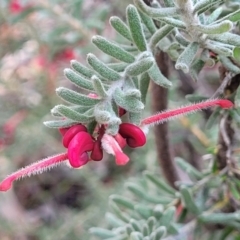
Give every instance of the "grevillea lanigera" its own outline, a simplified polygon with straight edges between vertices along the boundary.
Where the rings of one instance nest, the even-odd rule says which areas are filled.
[[[144,146],[146,142],[146,135],[145,133],[147,128],[152,125],[162,123],[168,120],[181,115],[195,112],[195,111],[208,108],[214,106],[219,106],[222,108],[232,108],[233,104],[231,101],[222,99],[217,99],[198,103],[172,110],[161,112],[142,120],[138,126],[134,124],[126,122],[119,125],[118,134],[113,135],[106,133],[107,125],[102,124],[96,125],[92,134],[88,132],[87,127],[83,124],[77,124],[64,128],[58,128],[62,136],[62,144],[68,150],[64,153],[58,154],[39,161],[32,164],[13,173],[4,179],[0,184],[0,191],[8,191],[11,187],[14,180],[28,176],[40,173],[61,163],[69,163],[72,168],[79,168],[91,161],[101,161],[103,157],[103,151],[104,151],[115,156],[117,166],[118,165],[124,165],[128,163],[129,158],[123,151],[124,146],[127,145],[132,148],[135,148]],[[120,108],[119,115],[125,114],[127,112]]]

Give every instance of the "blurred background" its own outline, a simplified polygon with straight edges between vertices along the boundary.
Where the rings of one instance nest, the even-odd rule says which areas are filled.
[[[69,66],[69,60],[75,59],[84,64],[87,52],[93,52],[106,62],[110,60],[107,56],[101,54],[91,43],[91,37],[96,34],[100,34],[110,39],[121,39],[111,28],[108,22],[109,16],[116,15],[125,20],[125,7],[132,1],[76,0],[69,1],[57,0],[41,0],[37,1],[25,0],[0,0],[0,166],[0,179],[17,169],[38,160],[64,151],[61,142],[61,136],[57,130],[46,128],[41,122],[51,119],[50,110],[62,101],[55,95],[55,88],[61,86],[74,87],[64,78],[63,69]],[[122,192],[125,180],[140,177],[143,170],[159,170],[154,149],[154,140],[151,132],[148,136],[148,145],[133,152],[128,148],[131,160],[127,166],[119,167],[115,166],[114,159],[109,156],[105,156],[103,161],[91,163],[79,170],[73,170],[64,166],[53,169],[49,172],[16,182],[13,189],[9,192],[0,194],[0,240],[35,240],[96,239],[88,234],[88,229],[93,226],[105,226],[104,217],[107,207],[109,194]],[[196,160],[205,150],[211,140],[216,140],[217,133],[215,128],[207,133],[207,138],[199,139],[195,136],[190,134],[192,130],[185,121],[202,123],[198,114],[171,124],[171,130],[174,134],[173,142],[176,155]],[[170,106],[173,107],[185,102],[184,95],[193,93],[196,89],[196,84],[188,78],[172,74],[173,80],[180,77],[181,81],[176,82],[170,94]],[[205,95],[211,96],[218,84],[217,79],[213,73],[207,78],[208,70],[204,79],[211,79],[211,87],[200,86],[198,90],[204,89]],[[145,113],[147,116],[150,111],[148,106]],[[202,81],[202,85],[207,83]]]

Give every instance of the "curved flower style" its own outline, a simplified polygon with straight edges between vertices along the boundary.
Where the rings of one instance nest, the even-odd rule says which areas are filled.
[[[196,111],[218,105],[222,108],[231,108],[234,106],[232,102],[228,100],[218,99],[210,100],[172,110],[161,112],[142,120],[140,127],[130,123],[124,123],[120,124],[119,131],[115,136],[110,135],[106,133],[107,125],[101,125],[97,126],[94,132],[97,136],[93,136],[87,132],[87,128],[82,124],[78,124],[68,128],[61,128],[59,130],[63,137],[62,143],[65,148],[67,148],[67,152],[44,159],[39,161],[19,170],[5,178],[0,184],[0,191],[6,191],[11,188],[13,181],[34,174],[38,174],[64,162],[69,162],[72,168],[78,168],[86,164],[90,161],[100,161],[103,157],[103,150],[110,154],[114,155],[116,160],[116,165],[124,165],[128,163],[129,158],[122,150],[126,144],[133,148],[145,146],[146,140],[146,136],[142,129],[143,129],[152,125],[162,123],[172,118],[186,114],[192,113]],[[125,114],[125,109],[121,110],[121,114]]]

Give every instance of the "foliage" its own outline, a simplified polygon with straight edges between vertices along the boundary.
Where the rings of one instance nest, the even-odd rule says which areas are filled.
[[[126,184],[126,188],[132,194],[124,196],[115,194],[110,196],[110,212],[105,215],[109,225],[102,227],[92,227],[90,232],[101,239],[138,240],[179,239],[199,239],[203,236],[218,239],[237,239],[240,231],[239,192],[240,187],[238,151],[234,149],[238,141],[234,136],[239,124],[239,76],[240,72],[239,55],[240,40],[238,26],[240,18],[239,3],[235,1],[203,0],[176,0],[152,1],[134,0],[126,9],[126,22],[116,16],[110,18],[110,25],[121,37],[115,42],[100,35],[92,36],[92,43],[107,56],[104,62],[102,55],[90,53],[86,57],[87,66],[76,60],[71,60],[71,67],[64,70],[65,77],[76,86],[79,92],[65,87],[57,87],[56,94],[68,104],[56,105],[50,113],[57,119],[43,122],[48,127],[60,129],[66,153],[51,157],[13,173],[1,183],[0,190],[5,191],[11,187],[12,181],[24,176],[40,172],[67,160],[74,169],[89,163],[88,151],[92,160],[98,161],[103,159],[103,150],[115,156],[117,165],[125,165],[130,159],[122,150],[125,144],[133,148],[145,145],[147,129],[154,124],[160,124],[174,117],[217,105],[218,106],[208,119],[207,128],[220,131],[217,142],[212,143],[200,129],[192,126],[185,117],[181,117],[182,124],[189,127],[192,132],[204,145],[204,151],[200,151],[207,160],[202,168],[195,167],[180,157],[176,157],[174,162],[181,173],[180,181],[167,183],[156,174],[151,172],[144,172],[143,177]],[[208,101],[163,112],[144,118],[148,93],[152,94],[148,85],[153,83],[164,88],[173,88],[178,84],[176,69],[188,74],[200,85],[202,72],[215,71],[215,66],[219,66],[220,85]],[[175,75],[167,76],[162,72],[157,55],[162,52],[169,57],[175,68]],[[67,14],[61,17],[68,24],[81,31],[82,37],[89,38],[79,21],[74,21]],[[206,100],[205,96],[193,95],[187,96],[190,101]],[[99,31],[104,28],[97,28],[94,21],[92,26]],[[220,96],[229,100],[215,100]],[[53,8],[53,12],[59,13],[59,8]],[[79,42],[78,35],[72,43]],[[234,109],[229,99],[235,103]],[[43,0],[43,6],[49,6]],[[27,12],[33,11],[31,6]],[[66,40],[64,45],[70,45]],[[216,120],[220,122],[217,127]],[[223,110],[220,108],[232,108]]]

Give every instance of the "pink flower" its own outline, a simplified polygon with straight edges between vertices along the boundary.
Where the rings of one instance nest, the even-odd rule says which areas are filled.
[[[11,0],[9,4],[9,8],[10,12],[14,14],[18,14],[22,12],[23,10],[24,12],[24,8],[19,1],[20,0]]]
[[[129,158],[122,150],[126,143],[133,148],[144,146],[146,142],[146,137],[144,133],[141,129],[153,124],[160,123],[181,115],[190,113],[217,105],[223,108],[230,108],[234,106],[232,102],[228,100],[218,99],[220,100],[215,99],[179,108],[178,109],[165,111],[149,117],[141,121],[141,128],[131,123],[122,123],[119,128],[119,132],[114,136],[105,133],[105,126],[103,125],[95,127],[94,136],[97,135],[96,137],[92,137],[87,131],[87,129],[83,124],[78,124],[68,128],[63,128],[59,129],[63,137],[63,145],[68,149],[66,153],[61,154],[44,159],[19,170],[5,178],[0,184],[0,191],[6,191],[10,189],[13,181],[23,177],[29,176],[33,174],[41,173],[46,170],[68,160],[70,164],[73,168],[78,168],[86,164],[90,160],[87,152],[91,152],[91,160],[100,161],[103,156],[103,149],[108,153],[114,155],[116,160],[116,165],[124,165],[128,163]],[[18,124],[17,118],[15,124],[11,124],[5,129],[10,129],[10,133],[12,128]],[[94,98],[98,95],[89,95]],[[0,140],[0,145],[2,144]]]
[[[129,159],[129,157],[125,154],[123,152],[121,148],[113,136],[109,135],[105,133],[103,136],[102,141],[102,146],[103,148],[106,152],[115,156],[117,166],[118,165],[124,165],[128,163]]]

